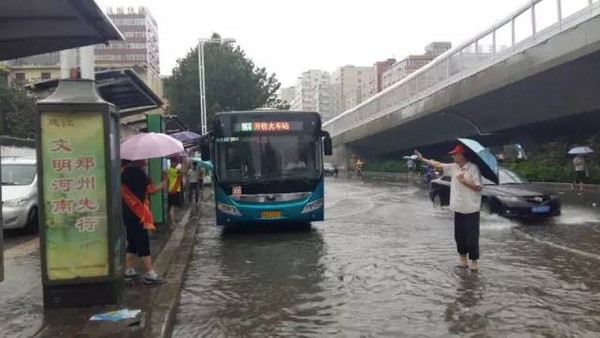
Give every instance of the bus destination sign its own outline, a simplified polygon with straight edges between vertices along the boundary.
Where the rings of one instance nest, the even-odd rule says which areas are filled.
[[[302,131],[303,129],[303,123],[300,121],[246,121],[244,122],[236,123],[235,128],[236,132],[279,132]]]

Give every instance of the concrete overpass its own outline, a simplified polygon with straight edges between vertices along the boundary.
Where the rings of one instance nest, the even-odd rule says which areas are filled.
[[[543,130],[535,130],[542,122],[579,116],[600,110],[600,0],[535,0],[467,42],[445,53],[428,65],[354,108],[343,113],[323,125],[333,138],[335,161],[342,163],[353,154],[365,157],[372,157],[428,145],[449,142],[458,136],[471,137],[488,133],[500,135],[511,130],[527,130],[528,136],[533,137]],[[490,137],[492,143],[502,137]]]

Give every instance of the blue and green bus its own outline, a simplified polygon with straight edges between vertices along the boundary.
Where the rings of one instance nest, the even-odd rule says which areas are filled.
[[[273,110],[256,110],[250,111],[217,113],[214,119],[212,131],[203,138],[201,152],[204,160],[212,160],[215,194],[216,220],[218,225],[228,225],[262,223],[307,223],[324,220],[324,188],[323,155],[330,155],[332,151],[331,140],[328,133],[322,130],[320,115],[315,112],[298,112]]]

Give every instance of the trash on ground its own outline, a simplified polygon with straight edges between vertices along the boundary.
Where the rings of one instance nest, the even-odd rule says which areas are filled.
[[[137,310],[121,309],[123,310],[113,311],[95,315],[90,318],[91,321],[117,321],[134,318],[141,313],[141,310]]]

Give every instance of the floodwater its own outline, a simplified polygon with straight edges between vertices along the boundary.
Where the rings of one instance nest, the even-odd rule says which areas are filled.
[[[593,211],[565,208],[562,216],[552,221],[525,225],[495,216],[481,216],[481,256],[479,273],[458,269],[453,236],[453,216],[448,210],[434,210],[424,191],[412,186],[396,183],[369,183],[332,179],[326,182],[326,221],[314,224],[312,230],[224,232],[214,225],[210,214],[201,223],[177,315],[174,337],[223,337],[227,336],[264,337],[285,336],[308,337],[336,336],[341,337],[422,337],[475,336],[547,337],[564,336],[598,337],[600,332],[600,216]]]

